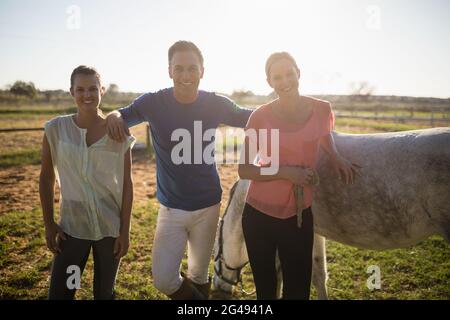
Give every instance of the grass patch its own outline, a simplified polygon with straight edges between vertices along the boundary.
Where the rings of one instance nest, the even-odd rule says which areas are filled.
[[[327,283],[329,299],[368,300],[384,300],[388,299],[409,300],[450,300],[450,247],[440,236],[433,236],[415,246],[409,248],[384,251],[378,251],[359,249],[328,240],[326,247],[329,279]],[[381,289],[368,290],[367,282],[371,274],[366,271],[373,265],[380,267]],[[250,267],[245,267],[243,275],[244,287],[245,291],[253,291],[254,287]],[[255,294],[248,296],[236,289],[232,298],[241,299],[256,299]],[[317,296],[315,289],[312,285],[311,296],[314,300]]]
[[[432,115],[436,120],[444,118],[450,118],[450,112],[425,112],[415,111],[411,114],[410,110],[400,109],[395,109],[397,110],[384,111],[376,113],[373,111],[353,111],[355,112],[346,111],[338,112],[342,115],[366,116],[371,117],[377,116],[380,117],[407,117],[405,118],[411,117],[412,114],[414,118],[420,118],[429,119]]]
[[[440,237],[434,236],[413,247],[386,251],[363,250],[327,240],[327,253],[329,276],[328,286],[330,299],[450,299],[450,246]],[[36,209],[32,211],[12,212],[0,217],[0,299],[45,299],[47,295],[52,258],[52,254],[46,249],[41,211]],[[133,211],[130,252],[122,259],[116,283],[117,299],[167,299],[164,295],[157,291],[153,285],[151,271],[151,252],[157,214],[157,206],[154,201]],[[91,255],[84,271],[81,288],[77,293],[77,299],[92,299],[93,271],[93,263]],[[381,271],[381,289],[370,291],[366,285],[368,277],[367,268],[371,265],[378,265]],[[251,292],[254,288],[251,269],[247,266],[243,272],[244,289]],[[236,290],[232,299],[255,299],[255,294],[248,296]],[[315,298],[315,289],[313,288],[311,297]],[[186,259],[183,259],[183,268],[186,268]]]
[[[20,271],[8,279],[6,280],[6,284],[11,287],[18,287],[24,289],[29,289],[31,288],[39,282],[39,274],[37,270],[33,269],[29,270],[31,271]]]
[[[410,123],[395,123],[387,121],[380,121],[372,120],[358,119],[336,118],[336,126],[343,127],[357,127],[371,129],[376,131],[387,132],[402,131],[406,131],[426,128],[430,127],[425,124],[421,125]]]
[[[434,236],[413,247],[384,251],[365,250],[347,246],[331,241],[327,241],[327,247],[329,275],[328,284],[331,298],[338,299],[450,299],[450,246],[440,237]],[[369,290],[367,286],[367,281],[370,276],[367,270],[370,265],[375,265],[380,268],[381,278],[381,289]]]
[[[36,148],[32,148],[34,149],[29,149],[11,152],[4,154],[0,154],[0,168],[6,168],[16,166],[20,166],[32,164],[39,164],[41,159],[40,149]]]
[[[24,116],[33,115],[31,116],[42,115],[58,115],[76,113],[78,108],[75,106],[69,107],[57,107],[51,108],[47,107],[37,108],[0,108],[0,117],[3,116],[17,115]],[[105,112],[109,112],[117,108],[109,105],[105,106],[101,105],[100,109]]]
[[[49,285],[49,281],[52,259],[52,255],[45,245],[44,230],[41,211],[36,209],[30,212],[12,212],[0,217],[1,242],[0,251],[0,299],[46,299]],[[131,245],[129,253],[122,260],[116,282],[117,299],[165,299],[164,295],[157,291],[152,284],[151,271],[151,249],[157,212],[155,205],[149,205],[137,209],[133,211]],[[76,295],[77,299],[92,299],[93,277],[93,260],[91,254],[82,277],[81,288]]]
[[[74,107],[70,107],[66,108],[37,108],[33,109],[25,108],[19,108],[15,109],[11,108],[0,109],[0,116],[4,116],[17,115],[21,116],[34,115],[32,116],[41,115],[49,115],[68,114],[76,112],[76,108]]]

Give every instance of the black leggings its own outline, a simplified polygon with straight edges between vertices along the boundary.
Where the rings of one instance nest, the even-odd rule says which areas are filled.
[[[115,258],[113,253],[115,238],[109,237],[96,241],[77,239],[66,234],[67,240],[61,240],[60,246],[62,251],[56,256],[53,261],[49,294],[48,298],[51,300],[72,300],[77,289],[69,289],[67,283],[68,278],[74,275],[74,271],[68,273],[68,267],[72,265],[79,267],[81,277],[90,253],[91,247],[93,248],[94,266],[94,299],[99,300],[107,300],[114,299],[114,285],[119,264],[119,260]]]
[[[311,208],[304,209],[302,213],[303,219],[301,229],[297,225],[297,216],[286,219],[278,219],[262,213],[246,203],[244,209],[242,221],[243,230],[250,263],[256,288],[257,299],[268,300],[276,299],[277,278],[276,273],[275,260],[277,249],[280,260],[283,278],[283,299],[300,299],[305,300],[309,299],[312,268],[312,252],[314,235],[313,228],[313,218]]]

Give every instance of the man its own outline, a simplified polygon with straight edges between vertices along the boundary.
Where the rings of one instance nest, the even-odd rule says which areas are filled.
[[[108,115],[107,120],[108,133],[114,140],[124,140],[127,133],[127,128],[143,122],[149,122],[156,156],[157,174],[157,197],[161,205],[159,210],[153,247],[152,270],[155,287],[173,299],[208,299],[211,283],[208,276],[208,269],[220,212],[221,190],[220,181],[214,161],[204,161],[203,152],[207,147],[214,152],[214,132],[208,139],[204,139],[204,133],[216,129],[220,123],[237,127],[245,127],[252,110],[240,108],[228,98],[197,89],[204,73],[202,53],[194,43],[186,41],[178,41],[170,47],[168,54],[169,60],[169,74],[174,87],[142,95],[130,105]],[[188,271],[186,277],[180,274],[180,266],[186,247],[188,243]],[[191,138],[191,144],[179,152],[174,151],[179,148],[177,139],[187,133]]]

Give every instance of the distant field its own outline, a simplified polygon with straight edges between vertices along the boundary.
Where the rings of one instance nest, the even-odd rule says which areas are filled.
[[[41,146],[44,132],[42,129],[37,131],[2,132],[0,132],[0,140],[2,143],[0,146],[0,168],[18,165],[34,164],[39,163]],[[15,128],[43,128],[46,121],[47,121],[58,115],[24,113],[26,114],[4,114],[0,113],[0,129]],[[146,126],[143,124],[132,128],[131,132],[136,137],[139,142],[146,142]]]
[[[0,139],[3,143],[0,147],[0,168],[23,164],[36,164],[39,160],[39,151],[42,140],[43,131],[25,132],[0,132]],[[375,120],[344,118],[337,117],[335,130],[339,132],[352,133],[388,132],[421,129],[432,127],[447,126],[450,124],[446,119],[450,118],[450,113],[441,112],[443,113],[433,113],[434,119],[433,124],[426,122],[409,121]],[[15,128],[43,128],[45,122],[61,114],[66,114],[73,113],[75,109],[66,107],[62,108],[41,107],[40,109],[34,109],[30,106],[21,108],[3,107],[0,107],[0,129]],[[145,125],[143,124],[132,129],[132,133],[137,137],[138,141],[142,142],[146,142],[146,132]],[[407,116],[407,113],[401,113],[397,111],[391,111],[389,112],[379,113],[378,116]],[[430,118],[431,113],[429,112],[415,112],[414,117]],[[362,111],[351,114],[365,116],[374,114],[372,112]],[[222,150],[223,146],[221,140],[216,143],[217,150]],[[108,112],[114,108],[111,106],[106,106],[103,111]],[[224,133],[228,130],[226,126],[219,129]],[[242,139],[237,139],[237,145],[241,145]],[[342,114],[348,115],[350,112],[342,112]]]
[[[407,118],[409,117],[429,119],[432,115],[436,120],[442,119],[446,119],[450,118],[450,112],[422,112],[416,111],[411,113],[410,111],[406,110],[393,110],[391,111],[376,112],[372,111],[356,111],[352,112],[348,111],[337,111],[341,115],[365,116],[391,117],[403,117]]]

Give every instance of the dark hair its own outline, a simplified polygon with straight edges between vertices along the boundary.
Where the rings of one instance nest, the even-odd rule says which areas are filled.
[[[290,61],[295,67],[298,71],[300,70],[298,67],[296,62],[292,55],[287,52],[276,52],[272,54],[271,54],[267,60],[266,63],[265,67],[266,77],[269,78],[270,74],[270,69],[273,64],[278,61],[281,60],[285,59]]]
[[[70,78],[71,88],[73,87],[75,79],[75,76],[79,74],[88,75],[95,75],[101,85],[101,79],[100,75],[96,69],[95,68],[83,65],[80,65],[73,70]]]
[[[189,41],[188,41],[181,40],[176,42],[170,47],[168,51],[168,55],[169,65],[170,65],[173,55],[177,52],[186,51],[191,51],[193,52],[199,57],[201,66],[203,67],[203,65],[204,61],[203,56],[199,48],[193,43]]]

